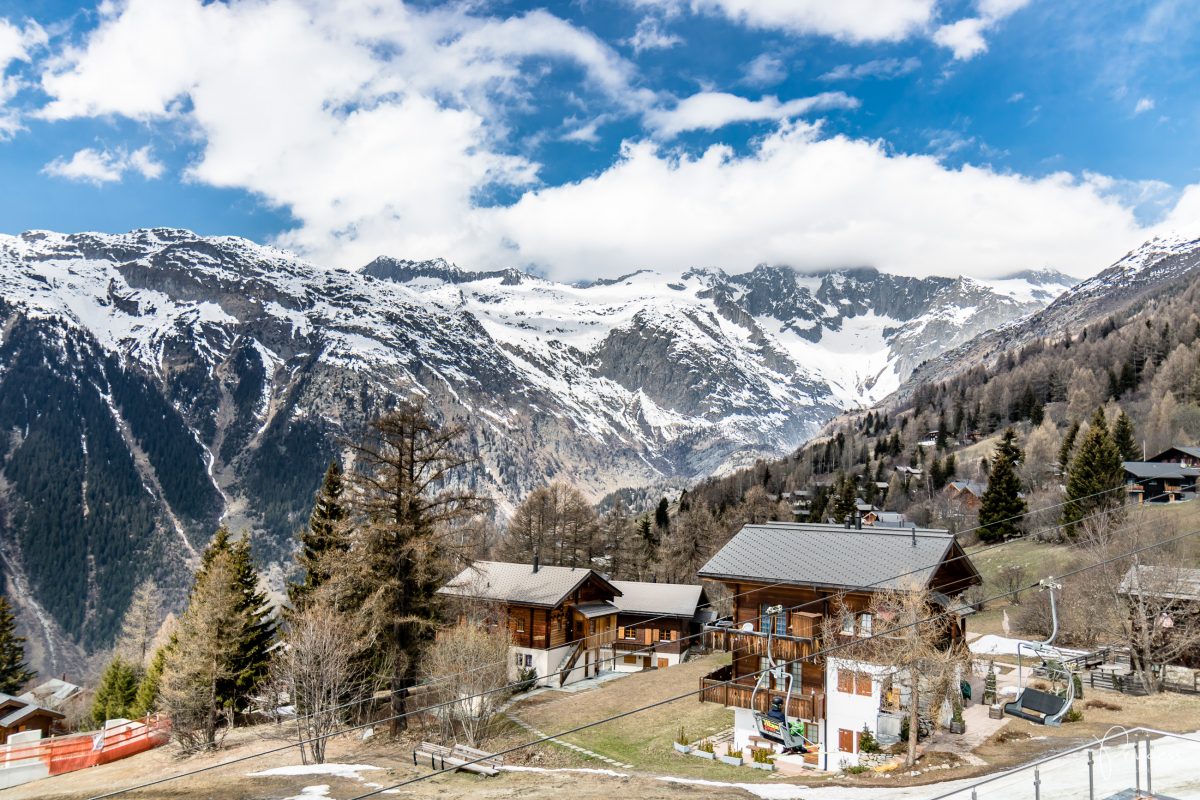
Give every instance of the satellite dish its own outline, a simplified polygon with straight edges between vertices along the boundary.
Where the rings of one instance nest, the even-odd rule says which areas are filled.
[[[754,628],[754,624],[751,622],[746,622],[741,625],[741,630],[745,632],[753,632]]]

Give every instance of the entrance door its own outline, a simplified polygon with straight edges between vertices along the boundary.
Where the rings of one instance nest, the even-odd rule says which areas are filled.
[[[661,658],[661,657],[657,659],[657,665],[659,669],[665,669],[669,667],[669,660],[666,658]]]

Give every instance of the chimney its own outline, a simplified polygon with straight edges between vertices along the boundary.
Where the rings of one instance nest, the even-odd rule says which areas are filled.
[[[914,549],[917,545],[917,535],[916,533],[917,529],[915,525],[911,525],[911,544]]]
[[[856,527],[858,530],[862,530],[862,516],[860,512],[856,512],[855,517]]]
[[[540,561],[539,553],[535,551],[533,560],[532,571],[535,575],[539,571]]]

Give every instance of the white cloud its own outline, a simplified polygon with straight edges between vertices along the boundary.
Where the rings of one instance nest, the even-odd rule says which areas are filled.
[[[1131,211],[1092,182],[1060,173],[1036,179],[970,166],[950,170],[933,156],[891,154],[885,144],[839,137],[820,138],[817,127],[800,123],[764,138],[750,154],[738,157],[727,147],[715,146],[694,157],[664,150],[649,142],[628,143],[619,162],[600,175],[572,184],[529,192],[511,207],[482,211],[483,228],[518,245],[516,251],[502,261],[534,264],[559,277],[574,278],[618,273],[641,265],[670,270],[705,264],[743,270],[761,262],[788,264],[803,269],[865,264],[904,274],[992,275],[1045,264],[1079,275],[1092,274],[1141,241],[1150,232],[1138,224]],[[1200,218],[1200,189],[1191,205],[1196,214],[1171,217],[1174,224],[1196,229]]]
[[[663,49],[669,49],[683,42],[681,37],[664,31],[659,20],[653,17],[644,17],[638,24],[633,35],[625,41],[637,54],[648,50]]]
[[[1155,102],[1152,98],[1146,97],[1142,97],[1137,102],[1134,109],[1134,114],[1139,115],[1155,108]]]
[[[681,100],[672,110],[658,109],[647,112],[646,119],[648,125],[660,136],[669,138],[689,130],[714,130],[736,122],[771,120],[781,121],[814,111],[838,108],[855,108],[859,104],[857,100],[841,92],[828,92],[813,96],[781,102],[774,96],[766,96],[756,101],[724,92],[700,92]]]
[[[9,105],[15,96],[26,86],[26,82],[16,75],[6,73],[14,62],[29,61],[33,50],[47,42],[46,32],[36,23],[31,21],[20,27],[6,19],[0,17],[0,141],[21,129],[20,114]]]
[[[716,14],[752,28],[784,30],[796,34],[818,34],[849,42],[899,41],[927,26],[933,18],[936,0],[690,0],[689,6],[694,12]],[[656,7],[677,12],[682,4],[679,0],[632,0],[636,5]]]
[[[127,172],[134,172],[149,180],[159,178],[164,170],[163,163],[154,160],[150,146],[145,146],[132,152],[103,150],[84,148],[74,153],[70,159],[56,158],[44,166],[42,170],[45,174],[73,181],[90,183],[96,185],[120,181]]]
[[[956,60],[968,60],[986,51],[988,46],[983,34],[997,26],[999,22],[1026,6],[1031,0],[980,0],[977,4],[978,16],[965,18],[942,26],[934,31],[933,38],[935,43],[951,50]]]
[[[1017,91],[1019,92],[1015,92],[1008,97],[1006,102],[1012,104],[1018,103],[1024,100],[1025,96],[1024,92]]]
[[[755,86],[769,86],[779,83],[787,77],[787,69],[785,63],[779,56],[768,53],[762,53],[743,66],[743,83]]]
[[[876,59],[855,65],[847,64],[838,65],[821,76],[821,80],[829,81],[856,80],[868,78],[891,79],[903,76],[916,70],[920,65],[919,59],[915,57],[910,57],[902,60],[897,58]]]

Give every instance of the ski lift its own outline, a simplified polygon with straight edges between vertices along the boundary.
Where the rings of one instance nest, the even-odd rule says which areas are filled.
[[[1052,625],[1051,637],[1041,642],[1020,642],[1017,647],[1018,663],[1018,684],[1021,690],[1015,700],[1004,705],[1004,713],[1040,724],[1058,726],[1070,709],[1074,699],[1074,675],[1066,666],[1062,653],[1052,645],[1058,634],[1058,620],[1054,591],[1062,587],[1049,578],[1039,582],[1039,591],[1049,591]],[[1028,650],[1031,659],[1038,659],[1038,666],[1030,669],[1031,674],[1041,673],[1055,686],[1061,680],[1065,686],[1063,695],[1047,692],[1027,686],[1027,680],[1024,675],[1025,660],[1022,650]]]
[[[760,672],[752,693],[750,706],[754,717],[756,728],[760,736],[783,745],[785,752],[807,752],[811,742],[800,733],[792,731],[792,724],[787,715],[793,688],[793,676],[786,666],[775,661],[772,648],[775,626],[775,617],[783,612],[782,604],[766,608],[765,612],[769,619],[767,635],[767,655],[768,667]],[[770,690],[770,681],[773,676],[784,689],[784,695],[772,697],[770,710],[766,713],[757,712],[756,699],[762,689]]]

